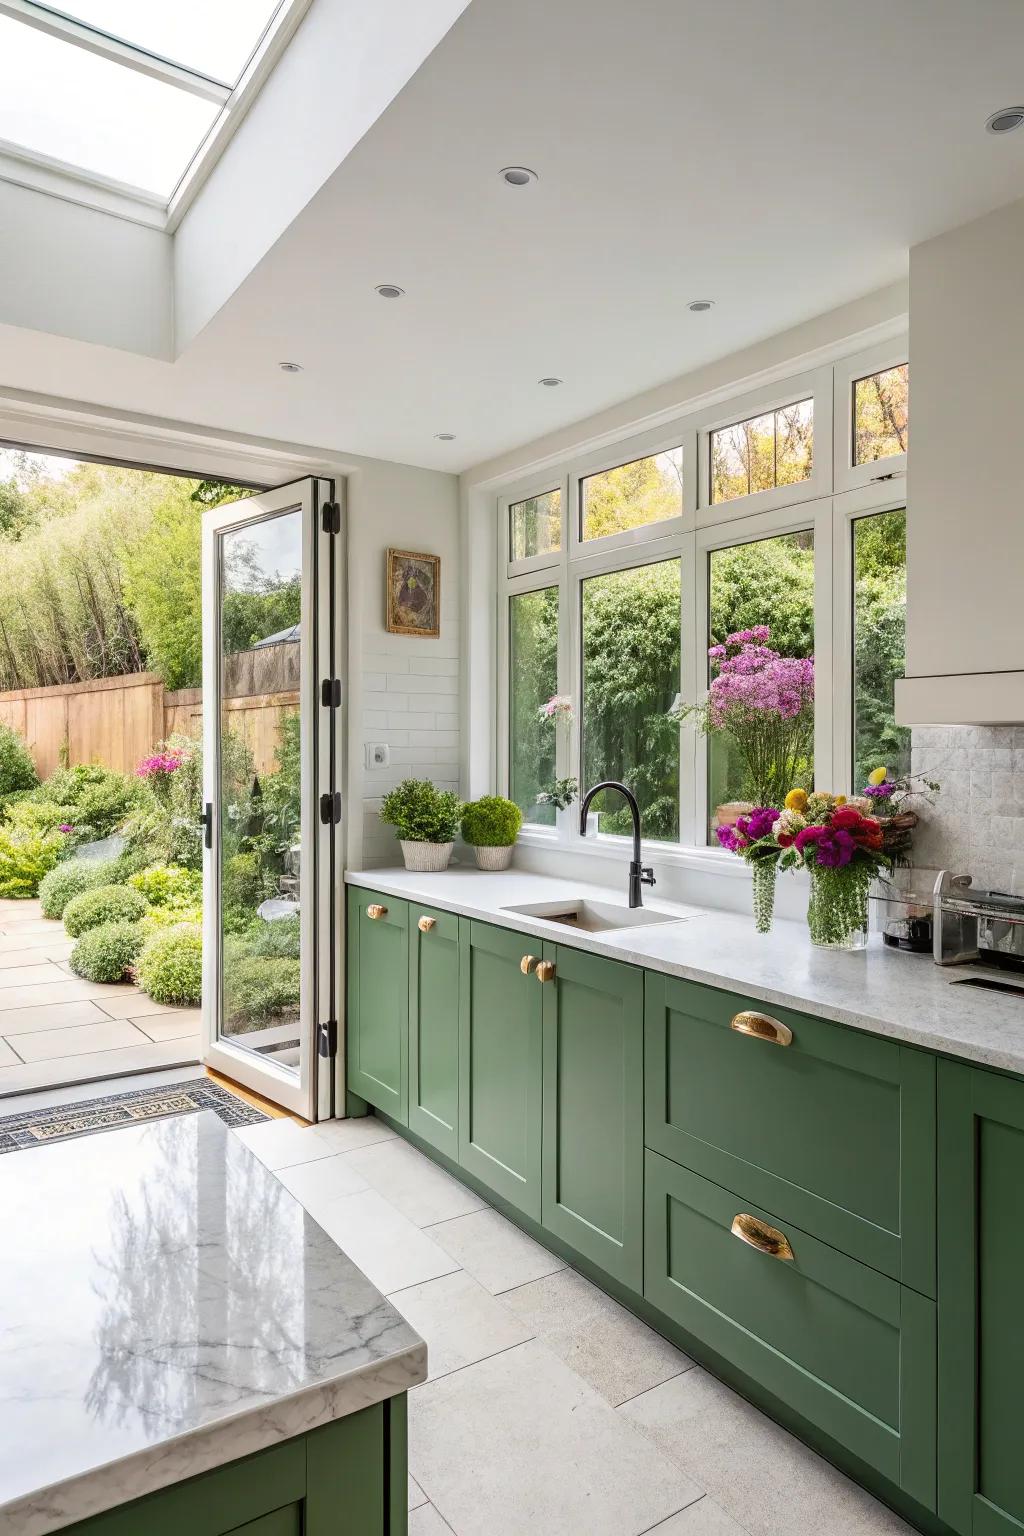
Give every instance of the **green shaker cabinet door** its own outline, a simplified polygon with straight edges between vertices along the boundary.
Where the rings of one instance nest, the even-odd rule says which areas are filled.
[[[458,1160],[459,1012],[459,917],[411,902],[409,909],[410,984],[409,1087],[409,1128],[454,1160]]]
[[[542,1222],[546,1228],[635,1292],[642,1291],[643,1259],[643,972],[633,967],[562,946],[545,946],[545,956],[556,961],[555,980],[541,985],[544,1007],[544,1106]]]
[[[1024,1531],[1024,1330],[1021,1301],[1024,1270],[1024,1226],[1019,1213],[1024,1185],[1024,1083],[979,1068],[939,1061],[939,1208],[941,1213],[939,1259],[939,1516],[965,1536],[1007,1536]]]
[[[347,1040],[348,1088],[401,1123],[407,1124],[407,1098],[409,1000],[408,907],[403,901],[351,886],[348,903],[348,1003]]]
[[[541,954],[540,942],[509,931],[464,918],[461,924],[460,1017],[459,1159],[463,1167],[531,1218],[541,1219],[540,1165],[541,1161],[542,1037],[543,984],[520,969],[523,956]]]

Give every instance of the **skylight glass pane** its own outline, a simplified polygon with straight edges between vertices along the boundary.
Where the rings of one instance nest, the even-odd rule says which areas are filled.
[[[68,43],[21,22],[0,16],[0,139],[79,168],[168,198],[218,113],[217,105]]]
[[[235,84],[277,6],[277,0],[147,0],[66,0],[57,7],[73,18],[172,61],[191,68],[230,85]]]

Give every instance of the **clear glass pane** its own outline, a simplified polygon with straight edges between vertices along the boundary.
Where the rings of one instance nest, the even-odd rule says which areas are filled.
[[[48,35],[28,25],[0,16],[0,137],[28,150],[168,198],[215,118],[217,105]]]
[[[277,0],[172,0],[154,0],[142,5],[139,0],[63,0],[59,7],[69,16],[148,51],[233,86],[277,7]]]
[[[891,455],[906,452],[908,440],[908,403],[909,369],[907,363],[873,374],[854,383],[854,465],[869,463]]]
[[[715,504],[809,479],[813,465],[813,399],[807,399],[712,432],[710,440],[711,477],[711,500]]]
[[[709,559],[709,646],[724,644],[728,637],[766,625],[769,637],[757,641],[785,658],[807,658],[814,654],[814,533],[808,531],[740,544],[711,552]],[[708,736],[708,787],[709,831],[713,840],[714,828],[733,819],[742,805],[753,799],[755,791],[750,761],[733,735],[724,730]],[[813,786],[813,737],[784,788]],[[716,661],[709,659],[709,682],[716,674]]]
[[[220,913],[223,953],[222,1035],[285,1064],[298,1066],[300,985],[300,908],[307,893],[301,859],[300,710],[302,515],[291,511],[226,533],[220,541],[221,639]],[[264,708],[253,708],[256,697],[263,697]]]
[[[677,842],[679,839],[679,725],[669,713],[680,691],[680,560],[673,560],[587,579],[582,584],[583,701],[583,788],[605,778],[619,779],[634,791],[641,810],[644,837]],[[631,830],[630,816],[621,796],[608,793],[593,801],[601,832],[625,834]]]
[[[682,447],[627,463],[582,479],[580,489],[581,537],[585,540],[594,539],[681,516],[683,508],[683,482]]]
[[[536,825],[554,825],[556,809],[550,804],[537,805],[537,795],[552,788],[556,775],[556,731],[567,728],[552,719],[540,720],[539,710],[557,691],[558,611],[559,603],[557,586],[513,596],[509,603],[510,642],[510,797],[519,805],[526,821]]]
[[[910,730],[894,723],[894,680],[905,673],[906,585],[906,515],[902,509],[857,520],[853,526],[854,560],[854,791],[861,792],[872,769],[885,765],[893,775],[910,772]]]
[[[561,547],[561,489],[556,489],[509,506],[510,558],[514,561],[559,551]]]

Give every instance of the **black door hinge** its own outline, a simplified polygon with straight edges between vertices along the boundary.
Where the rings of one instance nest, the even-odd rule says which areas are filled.
[[[340,825],[342,818],[342,800],[340,791],[323,793],[320,798],[320,820],[323,825]]]
[[[337,1054],[338,1032],[338,1022],[335,1018],[319,1023],[318,1030],[318,1053],[323,1058],[332,1058]]]
[[[342,689],[341,680],[337,678],[324,678],[321,685],[321,700],[323,708],[340,708],[342,700]]]
[[[331,501],[324,504],[322,508],[322,528],[324,533],[331,534],[341,534],[341,513],[340,502]]]

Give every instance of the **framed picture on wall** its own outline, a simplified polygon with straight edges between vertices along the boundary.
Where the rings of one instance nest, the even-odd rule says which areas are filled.
[[[440,557],[432,555],[388,548],[386,556],[386,630],[401,635],[435,638],[440,634]]]

